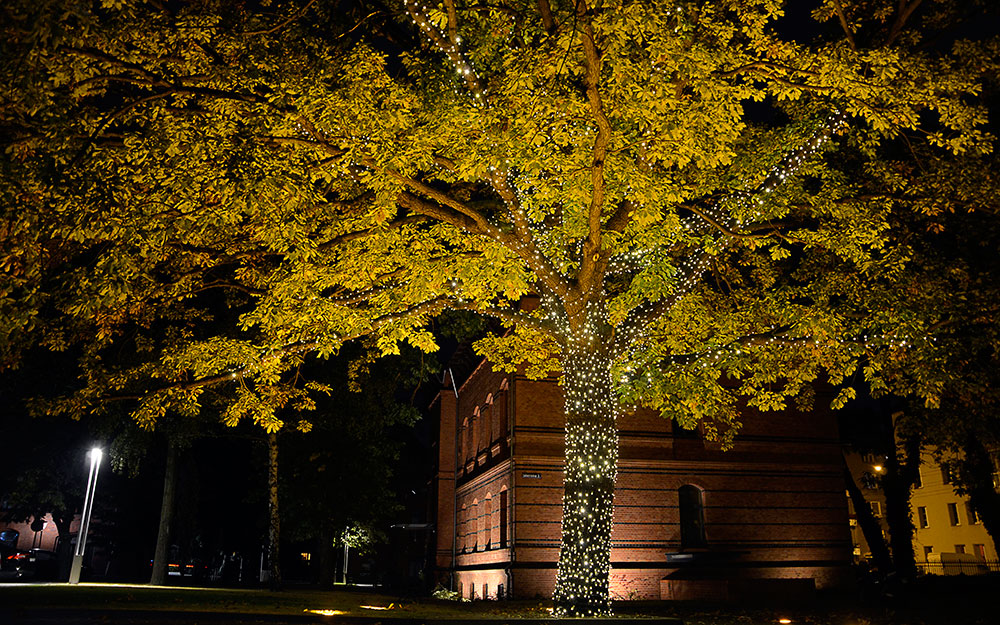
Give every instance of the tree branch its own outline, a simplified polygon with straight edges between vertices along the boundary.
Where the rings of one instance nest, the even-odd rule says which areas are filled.
[[[601,69],[601,59],[596,46],[594,30],[589,18],[589,8],[585,0],[576,0],[576,16],[582,27],[581,40],[584,52],[586,96],[598,130],[592,150],[591,168],[591,200],[588,210],[588,235],[583,248],[579,272],[577,277],[578,289],[577,297],[587,298],[602,280],[609,252],[601,250],[602,213],[605,202],[604,166],[611,135],[611,126],[604,110],[598,86]]]
[[[887,36],[886,46],[892,45],[901,33],[911,15],[919,6],[922,0],[914,0],[908,4],[905,0],[898,0],[898,7],[896,19],[891,27]]]
[[[833,2],[837,12],[841,26],[844,31],[850,46],[853,51],[857,52],[857,48],[853,34],[853,33],[848,23],[840,0],[834,0]]]
[[[374,233],[384,229],[396,229],[425,221],[427,217],[421,214],[407,216],[370,228],[350,232],[339,235],[325,242],[318,245],[317,249],[321,251],[328,251],[337,246],[370,236]]]
[[[537,0],[537,5],[542,21],[544,29],[551,35],[556,31],[556,23],[553,16],[549,0]]]
[[[461,213],[444,206],[433,204],[411,193],[404,191],[397,196],[397,203],[403,207],[425,216],[451,225],[459,229],[475,234],[490,236],[481,229],[476,221]]]
[[[445,4],[448,18],[448,38],[451,43],[456,46],[458,45],[457,28],[457,15],[455,7],[454,0],[445,0]]]
[[[285,20],[273,27],[267,30],[253,31],[242,33],[243,36],[248,36],[272,34],[280,30],[303,15],[317,0],[309,0],[306,5]]]

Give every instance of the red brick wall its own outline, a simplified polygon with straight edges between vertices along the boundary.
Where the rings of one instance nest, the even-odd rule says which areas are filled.
[[[669,562],[666,554],[681,552],[678,488],[689,483],[703,490],[705,531],[710,558],[699,567],[732,580],[813,579],[817,588],[832,585],[843,579],[851,556],[846,507],[844,503],[840,449],[834,419],[828,410],[819,408],[808,414],[791,411],[762,414],[751,409],[744,410],[744,426],[733,450],[724,453],[714,444],[673,434],[669,422],[645,410],[619,418],[621,446],[613,533],[611,593],[619,599],[659,599],[663,588],[683,595],[684,579],[663,585],[664,578],[684,577],[687,567]],[[473,588],[480,599],[484,583],[492,596],[500,583],[517,597],[549,596],[553,590],[560,533],[563,468],[562,392],[553,380],[533,381],[514,375],[508,391],[500,391],[507,377],[482,365],[461,388],[456,410],[460,420],[480,412],[479,432],[489,432],[491,441],[477,457],[469,453],[458,469],[459,541],[455,578],[468,598]],[[509,489],[509,530],[512,549],[499,549],[498,492]],[[496,442],[507,444],[496,403],[510,407],[506,420],[513,433],[503,454]],[[449,515],[455,496],[441,492],[438,515]],[[451,544],[444,525],[439,524],[439,547]],[[484,499],[492,503],[486,516]],[[493,407],[485,401],[492,394]]]

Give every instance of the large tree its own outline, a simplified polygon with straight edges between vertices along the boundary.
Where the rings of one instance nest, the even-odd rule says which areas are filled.
[[[606,613],[617,452],[616,417],[625,403],[643,403],[691,428],[701,421],[709,434],[730,442],[738,427],[738,401],[776,410],[797,394],[806,404],[821,371],[836,385],[860,365],[876,386],[882,369],[933,331],[906,315],[910,301],[897,288],[908,258],[907,229],[893,217],[920,202],[907,196],[907,142],[961,154],[989,151],[978,77],[996,66],[996,42],[956,41],[951,26],[984,10],[977,3],[901,1],[896,5],[850,0],[817,1],[811,15],[786,16],[777,0],[657,3],[592,1],[343,3],[107,2],[7,2],[2,45],[4,158],[2,322],[4,361],[15,363],[19,347],[35,335],[54,348],[85,340],[85,386],[61,406],[82,415],[110,396],[136,401],[135,418],[147,426],[170,410],[193,415],[207,386],[230,385],[234,396],[226,420],[254,419],[272,432],[281,426],[280,409],[310,406],[310,389],[294,372],[308,354],[329,355],[353,337],[371,336],[382,352],[394,352],[401,341],[432,351],[428,319],[452,308],[500,318],[511,330],[477,343],[497,365],[539,376],[559,370],[565,395],[566,463],[562,540],[554,599],[564,614]],[[934,387],[916,384],[913,392],[933,396]],[[520,305],[526,295],[538,296],[538,307]]]

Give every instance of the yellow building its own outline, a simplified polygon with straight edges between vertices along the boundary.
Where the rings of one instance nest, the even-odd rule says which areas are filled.
[[[911,493],[911,511],[914,528],[914,552],[918,566],[927,573],[947,574],[988,572],[988,562],[996,570],[998,557],[991,538],[971,507],[967,497],[956,495],[948,469],[936,461],[930,452],[924,452],[921,457],[920,476]],[[849,469],[881,526],[884,538],[888,536],[888,528],[884,519],[885,499],[881,489],[873,487],[873,482],[883,470],[881,457],[871,455],[847,454]],[[870,550],[858,524],[853,506],[849,501],[851,530],[855,561],[870,560]]]
[[[873,454],[867,454],[847,453],[846,458],[848,466],[857,486],[861,491],[879,524],[884,538],[888,543],[888,528],[884,517],[885,499],[882,489],[877,487],[877,480],[883,469],[884,458]],[[848,493],[849,520],[853,547],[853,556],[855,563],[871,559],[871,551],[861,529],[853,503]]]
[[[917,561],[935,564],[947,559],[940,554],[964,554],[972,558],[951,558],[958,561],[984,560],[996,561],[998,556],[990,536],[970,505],[968,498],[955,494],[951,476],[947,466],[937,463],[929,453],[925,452],[921,457],[920,478],[911,494],[912,518],[915,530],[914,539],[914,549]],[[933,565],[928,572],[935,572]]]

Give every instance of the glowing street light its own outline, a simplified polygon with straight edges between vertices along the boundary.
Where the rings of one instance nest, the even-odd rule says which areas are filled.
[[[86,541],[92,510],[98,472],[103,453],[100,448],[95,447],[89,452],[90,462],[90,470],[83,508],[81,524],[69,579],[70,585],[79,583]]]

